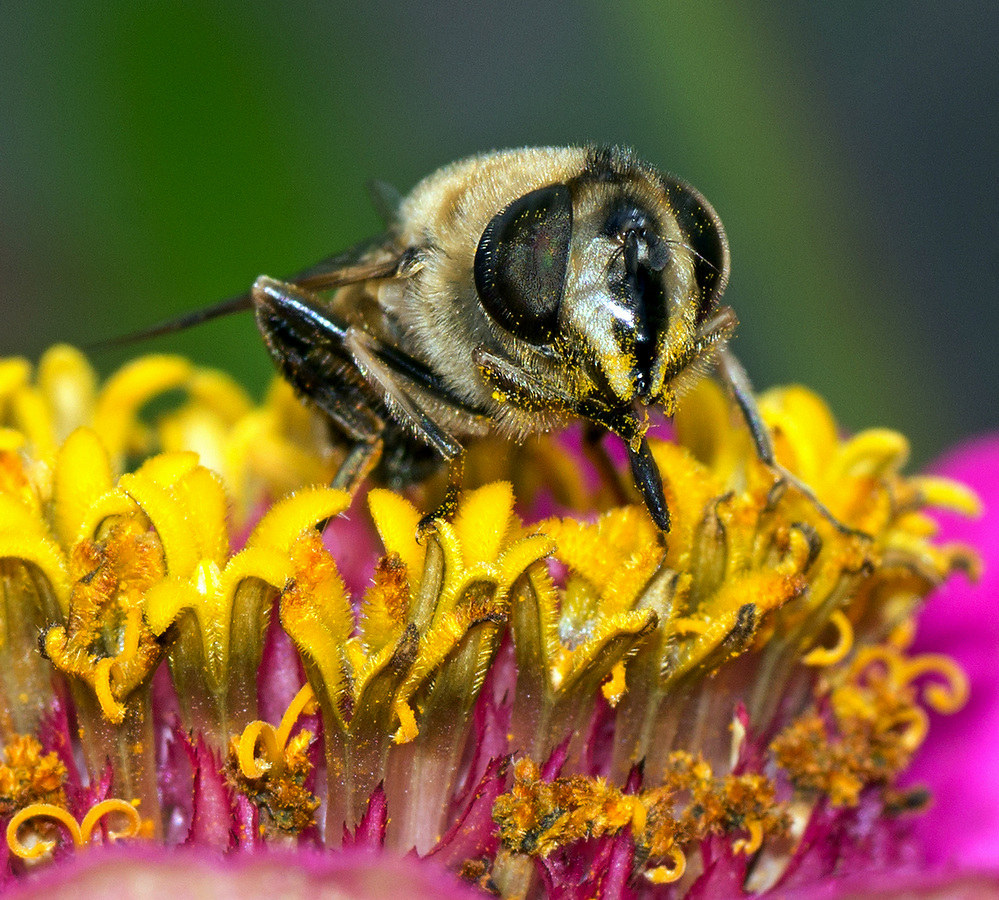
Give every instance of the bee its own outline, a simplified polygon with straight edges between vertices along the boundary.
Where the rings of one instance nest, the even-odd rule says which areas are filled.
[[[729,278],[729,245],[718,214],[698,191],[619,148],[525,148],[482,154],[448,165],[425,178],[393,209],[385,235],[284,280],[260,276],[248,293],[172,324],[184,326],[239,309],[252,309],[269,353],[285,378],[328,417],[335,436],[348,450],[334,484],[352,489],[372,470],[393,487],[413,483],[444,463],[459,464],[467,441],[492,433],[516,442],[582,418],[593,434],[611,433],[624,440],[635,484],[654,522],[665,533],[670,519],[659,472],[646,439],[650,409],[671,415],[686,384],[713,366],[728,385],[750,428],[761,460],[774,465],[770,437],[756,409],[746,375],[726,347],[738,321],[732,309],[719,303]]]

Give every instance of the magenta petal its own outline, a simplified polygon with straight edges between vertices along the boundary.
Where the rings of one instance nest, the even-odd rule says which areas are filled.
[[[216,900],[253,900],[257,899],[310,900],[317,897],[349,897],[355,900],[467,900],[484,896],[434,863],[412,857],[404,858],[358,850],[322,854],[313,851],[292,853],[272,852],[223,858],[189,850],[164,851],[135,845],[126,849],[112,848],[77,854],[73,860],[51,868],[6,895],[17,900],[70,898],[80,900],[131,897],[158,898],[212,898]]]
[[[234,845],[236,828],[233,813],[233,797],[222,771],[221,765],[199,734],[194,744],[185,741],[185,746],[194,772],[193,789],[193,812],[186,843],[224,850]]]
[[[270,620],[265,638],[258,675],[258,717],[265,722],[280,722],[284,712],[303,684],[304,676],[298,653],[292,641],[279,625],[278,616],[275,611]]]
[[[235,798],[235,826],[234,835],[238,850],[250,851],[263,846],[263,841],[260,835],[259,822],[259,812],[257,808],[245,795],[237,794]]]
[[[459,867],[463,861],[494,853],[497,847],[496,829],[492,817],[492,809],[498,796],[507,789],[508,758],[502,757],[491,761],[465,810],[456,820],[454,824],[428,855],[451,867]]]
[[[346,825],[343,826],[343,847],[362,847],[374,850],[384,846],[388,817],[387,802],[383,784],[379,783],[375,790],[369,798],[366,810],[356,829],[352,833]]]
[[[999,435],[975,441],[951,453],[935,469],[941,474],[963,482],[979,493],[986,510],[980,519],[969,519],[949,513],[939,513],[940,540],[970,543],[981,555],[984,566],[981,579],[974,585],[962,574],[954,577],[932,595],[920,618],[916,651],[945,653],[957,659],[970,678],[971,694],[968,705],[957,714],[948,716],[933,715],[928,739],[909,771],[909,783],[928,785],[935,800],[932,809],[914,823],[930,864],[955,864],[965,867],[999,867],[999,828],[996,823],[999,806],[999,542]]]

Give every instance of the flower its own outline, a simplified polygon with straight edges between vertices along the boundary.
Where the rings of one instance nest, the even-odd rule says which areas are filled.
[[[720,389],[706,380],[693,390],[676,416],[673,438],[652,441],[674,525],[662,536],[604,449],[590,448],[603,476],[594,482],[569,444],[548,437],[515,450],[484,442],[471,450],[458,503],[443,504],[444,486],[432,480],[401,494],[374,487],[356,497],[326,487],[339,461],[318,420],[279,381],[259,408],[226,377],[172,356],[138,358],[101,385],[80,353],[57,346],[33,370],[22,360],[0,361],[0,562],[4,601],[0,623],[0,817],[6,830],[7,878],[55,890],[60,883],[106,887],[122,865],[168,889],[178,867],[207,865],[210,878],[246,885],[280,880],[285,858],[331,889],[347,885],[379,897],[385,871],[435,895],[596,896],[720,895],[829,888],[844,871],[914,871],[904,830],[926,795],[901,780],[931,727],[930,711],[953,714],[967,699],[967,679],[950,656],[913,649],[914,622],[924,597],[957,570],[975,572],[977,557],[963,544],[935,543],[928,506],[974,514],[978,500],[955,481],[900,474],[908,448],[900,434],[874,429],[843,440],[825,403],[802,387],[770,391],[759,402],[787,477],[760,462]]]

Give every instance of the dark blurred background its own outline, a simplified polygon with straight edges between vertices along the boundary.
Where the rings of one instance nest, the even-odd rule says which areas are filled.
[[[798,380],[824,393],[847,428],[887,425],[909,433],[919,463],[966,434],[995,427],[999,377],[994,343],[999,315],[996,176],[999,159],[999,18],[993,1],[816,4],[810,0],[699,2],[514,0],[508,3],[369,4],[223,2],[162,4],[115,0],[101,4],[5,2],[0,9],[0,355],[36,355],[55,340],[85,343],[128,331],[245,289],[259,273],[286,274],[379,230],[364,184],[379,177],[405,190],[440,164],[480,150],[528,144],[601,142],[630,144],[645,158],[698,186],[718,208],[732,240],[734,269],[727,297],[742,321],[735,346],[759,387]],[[150,349],[179,350],[232,371],[258,392],[272,372],[251,321],[245,316],[153,342]],[[126,358],[119,352],[97,358],[103,372]]]

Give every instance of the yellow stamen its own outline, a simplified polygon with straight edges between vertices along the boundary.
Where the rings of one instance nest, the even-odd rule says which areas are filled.
[[[237,748],[237,757],[242,774],[249,779],[261,777],[281,762],[281,748],[277,743],[275,730],[271,724],[260,720],[254,720],[246,726],[239,738]],[[256,754],[258,742],[262,742],[262,752],[259,760]]]
[[[929,719],[927,713],[921,708],[913,706],[897,714],[890,722],[891,727],[903,726],[901,742],[907,751],[912,752],[922,745],[929,731]]]
[[[686,868],[686,858],[683,852],[677,847],[670,848],[669,854],[673,862],[673,866],[659,866],[645,872],[645,878],[654,884],[667,884],[676,882],[684,875]]]
[[[611,707],[616,707],[626,690],[625,666],[623,661],[619,661],[613,667],[609,676],[601,686],[601,691]]]
[[[908,618],[902,622],[892,630],[888,637],[888,643],[900,650],[905,650],[909,648],[915,638],[916,632],[916,622],[915,618]]]
[[[283,715],[276,734],[277,741],[282,748],[287,744],[292,730],[299,717],[304,714],[308,714],[315,710],[315,696],[311,685],[306,683],[296,694]]]
[[[818,647],[812,650],[801,659],[804,664],[812,666],[831,666],[843,660],[852,649],[854,637],[852,624],[841,610],[834,610],[830,616],[829,623],[837,629],[837,642],[831,647]]]
[[[637,837],[641,835],[645,832],[648,818],[648,811],[640,797],[626,795],[621,799],[630,805],[631,811],[631,828],[633,836]]]
[[[732,845],[732,851],[736,854],[742,853],[748,856],[755,854],[760,848],[762,844],[764,835],[763,827],[761,822],[757,820],[752,820],[746,823],[746,829],[749,833],[749,838],[740,838],[734,841]]]
[[[397,744],[402,744],[410,742],[418,736],[419,732],[414,713],[410,705],[402,700],[394,704],[394,710],[399,718],[400,722],[399,727],[393,736],[393,741]]]

